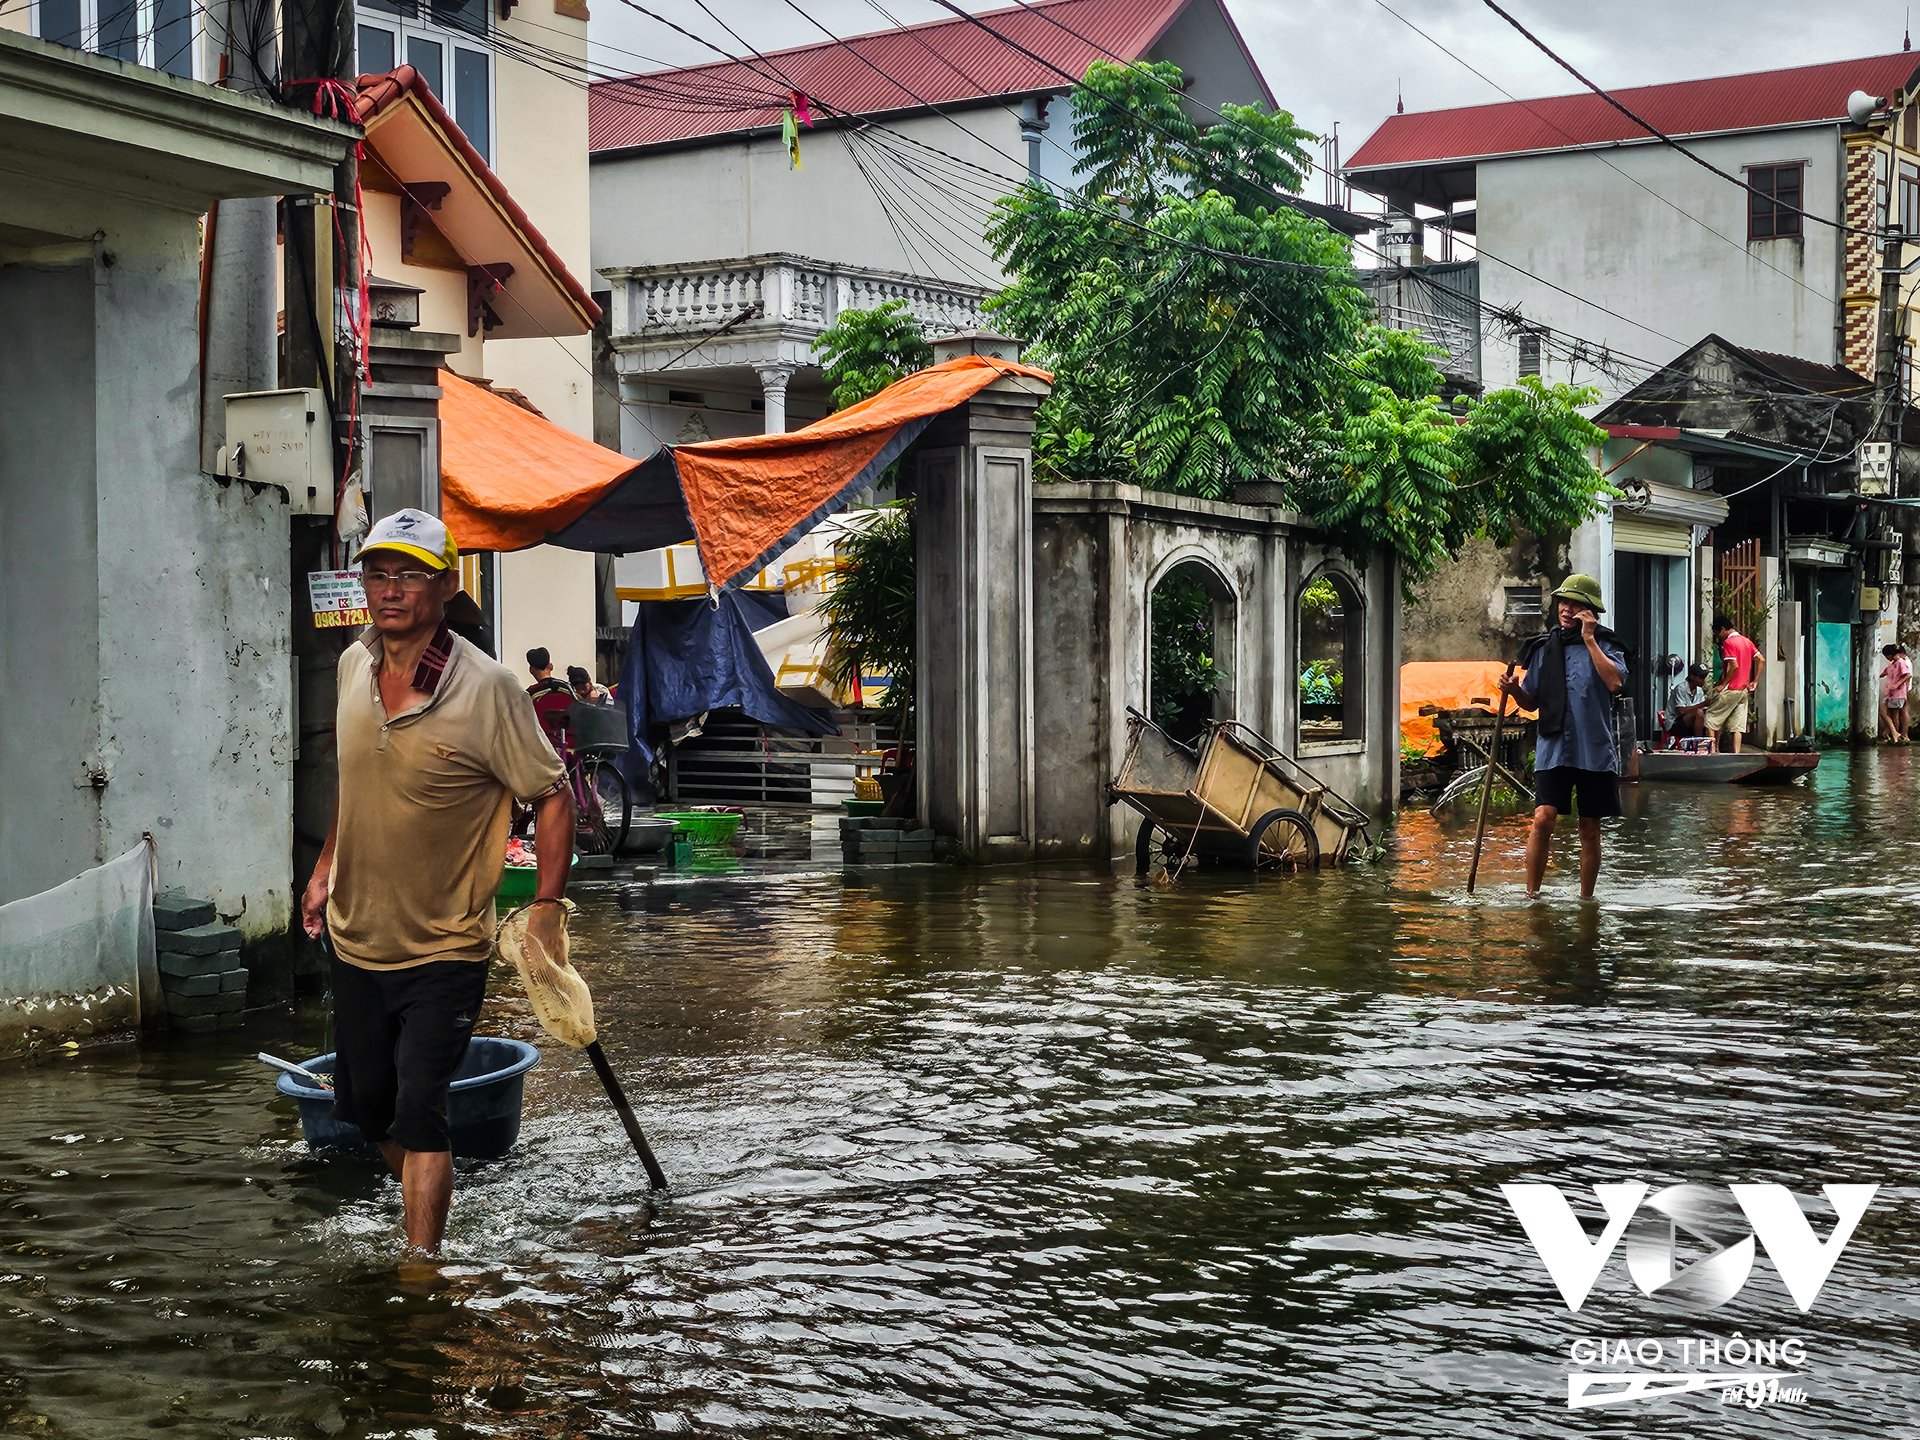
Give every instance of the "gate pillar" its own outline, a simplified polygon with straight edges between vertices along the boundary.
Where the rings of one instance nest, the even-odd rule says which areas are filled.
[[[1034,412],[1050,390],[1043,381],[1014,374],[1001,378],[927,427],[914,451],[917,614],[915,725],[918,815],[960,856],[978,864],[1029,859],[1034,851],[1035,817],[1032,451]]]

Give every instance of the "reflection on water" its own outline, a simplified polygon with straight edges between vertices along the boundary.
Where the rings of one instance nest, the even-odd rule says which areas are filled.
[[[1494,829],[1477,898],[1462,892],[1470,834],[1409,818],[1388,866],[1260,883],[1204,872],[1165,892],[1069,870],[972,876],[932,869],[691,889],[648,908],[590,903],[575,948],[599,1001],[602,1034],[677,1187],[657,1205],[585,1065],[545,1044],[521,1146],[509,1160],[463,1167],[445,1267],[396,1263],[397,1190],[365,1166],[309,1159],[252,1051],[321,1049],[319,1010],[256,1018],[243,1034],[185,1038],[0,1075],[0,1432],[59,1437],[630,1435],[1176,1436],[1845,1435],[1904,1432],[1920,1420],[1911,1223],[1915,1033],[1913,780],[1905,751],[1828,760],[1806,790],[1644,787],[1611,830],[1599,904],[1574,901],[1571,834],[1543,906],[1520,896],[1521,820]],[[1567,1313],[1497,1195],[1512,1180],[1884,1184],[1812,1314],[1796,1312],[1768,1263],[1726,1309],[1698,1318],[1638,1296],[1616,1261],[1578,1316]],[[1711,1395],[1617,1411],[1565,1409],[1566,1346],[1578,1336],[1731,1334],[1804,1337],[1809,1403],[1729,1413]],[[534,1036],[524,1002],[497,997],[488,1028]]]

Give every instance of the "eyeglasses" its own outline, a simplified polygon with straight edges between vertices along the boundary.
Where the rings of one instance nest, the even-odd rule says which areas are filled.
[[[430,572],[413,570],[394,573],[366,569],[362,574],[363,586],[369,590],[381,588],[397,583],[405,591],[422,591],[440,579],[445,572]]]

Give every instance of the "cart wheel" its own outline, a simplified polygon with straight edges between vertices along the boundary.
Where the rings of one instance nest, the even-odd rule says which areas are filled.
[[[1315,831],[1304,815],[1292,809],[1275,809],[1261,816],[1252,827],[1246,845],[1246,865],[1251,871],[1316,869],[1320,860],[1320,849]]]
[[[1171,831],[1151,820],[1143,819],[1136,833],[1136,878],[1146,878],[1156,855],[1166,867],[1171,867],[1178,863],[1182,847],[1178,839]]]
[[[1152,820],[1143,818],[1137,830],[1135,852],[1137,877],[1146,877],[1156,848],[1155,833],[1158,828]]]

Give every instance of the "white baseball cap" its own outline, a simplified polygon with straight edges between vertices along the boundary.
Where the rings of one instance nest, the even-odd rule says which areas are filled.
[[[458,548],[443,521],[418,509],[404,508],[373,522],[361,547],[362,554],[375,550],[399,551],[422,561],[439,571],[450,568],[458,558]]]

